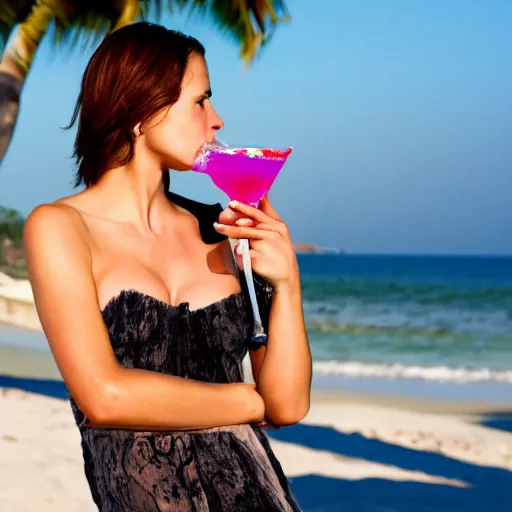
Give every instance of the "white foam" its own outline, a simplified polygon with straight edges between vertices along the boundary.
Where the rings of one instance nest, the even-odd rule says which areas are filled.
[[[338,361],[314,361],[313,366],[313,371],[321,374],[340,375],[350,377],[379,377],[413,379],[419,379],[444,382],[497,382],[512,383],[512,370],[494,370],[486,368],[471,369],[467,368],[453,368],[445,365],[433,366],[406,366],[398,363],[388,364],[376,364],[353,361],[342,362]]]

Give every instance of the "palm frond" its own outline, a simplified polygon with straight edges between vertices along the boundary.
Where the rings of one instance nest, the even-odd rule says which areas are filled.
[[[19,21],[25,18],[30,11],[35,0],[3,0],[0,4],[0,21],[7,23],[9,23],[13,25]]]
[[[139,0],[140,7],[141,11],[141,17],[146,19],[153,14],[157,20],[160,20],[163,12],[172,13],[175,6],[175,1],[171,0]]]
[[[187,2],[183,0],[178,0],[180,4],[188,4],[193,12],[206,16],[210,16],[219,29],[225,33],[230,34],[235,41],[240,45],[241,58],[248,64],[254,59],[259,49],[268,43],[278,24],[290,20],[289,12],[283,0],[195,0]]]
[[[77,44],[83,36],[84,45],[96,44],[105,34],[123,24],[129,24],[135,21],[139,14],[139,4],[137,0],[112,1],[98,0],[60,0],[61,4],[66,4],[66,8],[56,10],[55,14],[54,35],[54,42],[58,44]],[[121,25],[120,18],[124,18]],[[126,16],[128,10],[130,15]]]
[[[3,0],[0,4],[0,50],[6,42],[15,24],[24,19],[28,14],[32,8],[33,0]]]
[[[241,58],[247,63],[251,62],[260,48],[268,42],[276,27],[280,22],[289,20],[289,16],[284,0],[111,0],[59,0],[55,2],[54,37],[56,43],[77,43],[82,38],[86,45],[97,43],[106,33],[142,18],[153,16],[158,20],[164,12],[182,11],[189,9],[190,13],[210,18],[222,32],[229,34],[240,47]],[[13,15],[20,22],[20,16],[26,16],[37,0],[9,0],[0,6],[0,24],[5,23],[12,25]]]

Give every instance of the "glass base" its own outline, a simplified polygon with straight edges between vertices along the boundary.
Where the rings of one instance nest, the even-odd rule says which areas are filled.
[[[268,338],[266,334],[264,333],[260,334],[257,334],[252,336],[251,340],[253,343],[257,343],[262,345],[266,345],[267,343]]]

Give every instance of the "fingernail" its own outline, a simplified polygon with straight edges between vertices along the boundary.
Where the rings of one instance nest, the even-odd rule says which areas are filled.
[[[229,202],[229,206],[235,208],[237,205],[237,201],[235,200],[233,200]]]
[[[213,225],[215,229],[219,229],[224,227],[224,225],[220,223],[216,222],[214,222]]]

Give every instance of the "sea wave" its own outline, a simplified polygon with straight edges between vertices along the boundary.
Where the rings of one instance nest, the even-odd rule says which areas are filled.
[[[361,336],[368,335],[375,335],[384,334],[388,336],[407,336],[420,335],[426,337],[437,337],[450,335],[454,337],[463,338],[467,338],[468,334],[458,334],[450,332],[450,330],[445,328],[419,328],[399,326],[382,326],[376,325],[354,324],[347,323],[325,319],[312,318],[307,320],[308,332],[344,334],[352,334]]]
[[[487,368],[468,368],[460,367],[456,368],[443,365],[429,366],[413,365],[409,366],[397,363],[388,364],[374,363],[365,363],[357,361],[331,361],[314,361],[313,368],[314,373],[329,375],[337,375],[349,377],[383,377],[397,379],[419,379],[432,381],[465,383],[472,382],[493,382],[512,383],[512,370],[495,370]]]
[[[477,307],[498,305],[502,307],[512,308],[512,288],[508,286],[487,285],[483,284],[479,285],[459,283],[425,282],[417,282],[405,280],[370,279],[366,280],[361,279],[337,277],[320,279],[307,276],[304,279],[304,295],[305,299],[313,302],[320,301],[330,302],[332,298],[338,301],[342,299],[355,299],[377,301],[383,300],[387,303],[397,303],[413,301],[419,305],[448,305]]]
[[[512,342],[510,321],[505,324],[493,323],[491,318],[472,319],[458,322],[446,316],[430,323],[439,325],[424,325],[425,320],[421,318],[417,319],[406,319],[401,322],[410,325],[400,325],[400,319],[393,318],[397,325],[370,324],[371,318],[365,324],[362,318],[359,323],[344,322],[337,319],[324,318],[306,315],[306,321],[309,334],[317,333],[339,335],[349,335],[368,338],[385,336],[390,342],[394,339],[400,339],[418,337],[425,340],[456,340],[481,343],[484,338],[487,344],[503,344]],[[380,322],[384,322],[381,317]]]

